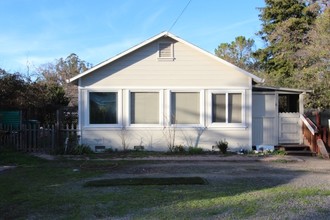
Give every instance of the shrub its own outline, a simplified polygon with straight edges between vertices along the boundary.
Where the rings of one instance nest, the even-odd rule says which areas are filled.
[[[224,139],[225,140],[216,141],[216,147],[218,147],[220,151],[224,154],[228,153],[227,152],[228,146],[228,142]]]
[[[173,153],[184,153],[186,151],[183,145],[175,145],[172,150]]]
[[[275,150],[272,152],[271,153],[275,155],[285,155],[288,153],[284,150],[280,149],[281,150]]]
[[[140,145],[136,145],[135,147],[134,145],[134,150],[137,151],[144,151],[144,146]]]
[[[197,147],[189,147],[188,149],[188,153],[191,154],[202,154],[203,152],[203,148]]]
[[[107,153],[113,153],[115,151],[111,148],[106,148],[104,152]]]
[[[69,151],[68,154],[77,155],[93,154],[94,153],[89,146],[85,145],[81,144],[83,145],[78,145],[70,149],[70,153]]]

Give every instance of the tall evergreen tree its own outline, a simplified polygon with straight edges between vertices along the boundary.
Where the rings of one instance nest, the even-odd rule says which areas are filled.
[[[319,7],[315,7],[316,4],[309,5],[305,2],[298,0],[265,0],[266,5],[264,8],[260,8],[260,13],[259,17],[262,22],[262,29],[258,33],[265,42],[266,43],[266,47],[257,51],[255,55],[259,59],[261,66],[265,72],[269,84],[280,86],[291,86],[296,84],[293,77],[295,69],[299,68],[299,64],[296,52],[303,48],[309,41],[307,35],[319,11]]]
[[[300,65],[304,67],[299,71],[295,71],[295,79],[301,87],[311,89],[315,91],[310,95],[307,101],[308,107],[315,108],[330,108],[330,3],[329,6],[325,8],[323,13],[317,18],[314,25],[309,32],[307,36],[309,40],[309,44],[305,47],[298,51],[296,54],[300,61]]]

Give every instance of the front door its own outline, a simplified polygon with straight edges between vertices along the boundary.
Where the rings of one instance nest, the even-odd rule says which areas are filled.
[[[274,146],[278,144],[278,117],[276,101],[276,95],[274,94],[257,93],[253,93],[252,104],[252,143],[254,146],[261,145],[270,145]]]

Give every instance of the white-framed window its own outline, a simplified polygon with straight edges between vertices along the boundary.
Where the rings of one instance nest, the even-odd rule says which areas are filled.
[[[203,122],[204,112],[203,108],[204,104],[203,105],[204,99],[204,95],[203,91],[170,91],[169,99],[170,107],[169,114],[170,120],[170,124],[174,125],[187,126],[202,126]]]
[[[162,124],[163,112],[163,92],[158,90],[159,91],[153,90],[148,91],[142,90],[129,90],[128,106],[129,106],[128,110],[129,122],[130,126],[142,127],[145,126],[159,126]]]
[[[92,91],[88,91],[87,99],[88,113],[86,120],[88,125],[93,126],[107,126],[111,127],[120,125],[121,115],[121,91],[100,91],[94,90]]]
[[[118,115],[117,109],[118,101],[118,96],[116,92],[90,92],[89,95],[89,120],[90,124],[118,124],[118,119],[117,115]]]
[[[174,60],[174,46],[172,42],[159,42],[158,45],[158,60]]]
[[[245,91],[211,91],[209,95],[210,111],[209,118],[211,126],[243,126],[245,123],[244,111],[245,101]]]
[[[131,124],[159,124],[159,93],[155,92],[131,92],[130,102],[131,110],[130,114]]]

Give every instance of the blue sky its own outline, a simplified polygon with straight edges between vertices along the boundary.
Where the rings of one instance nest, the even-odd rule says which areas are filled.
[[[75,53],[82,59],[95,65],[163,31],[168,31],[189,0],[0,0],[0,67],[10,72],[18,71],[24,74],[27,70],[27,65],[32,70],[42,64],[52,62],[56,59],[67,57],[71,53]],[[221,43],[230,42],[234,40],[236,36],[242,35],[256,40],[258,46],[262,46],[262,41],[254,34],[260,29],[259,12],[256,8],[264,6],[264,0],[237,0],[233,1],[223,0],[191,0],[190,4],[170,32],[191,43],[214,54],[214,49]]]

